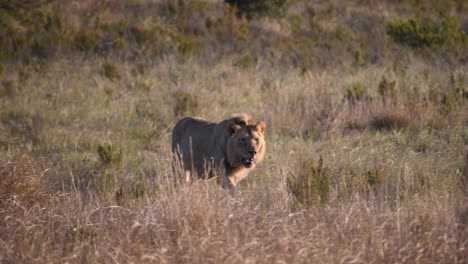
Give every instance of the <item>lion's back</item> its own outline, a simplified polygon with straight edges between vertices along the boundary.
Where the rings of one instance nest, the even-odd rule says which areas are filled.
[[[177,153],[187,167],[191,163],[197,167],[202,165],[206,158],[210,158],[215,150],[214,147],[214,140],[213,136],[216,124],[209,122],[204,119],[195,117],[186,117],[177,122],[172,133],[172,152]]]
[[[178,121],[174,127],[172,133],[172,151],[176,151],[180,147],[182,140],[186,134],[187,132],[187,128],[196,121],[196,119],[191,117],[187,117]]]

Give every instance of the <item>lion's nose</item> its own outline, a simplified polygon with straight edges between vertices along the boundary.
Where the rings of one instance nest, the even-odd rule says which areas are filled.
[[[258,152],[254,150],[253,150],[249,150],[249,153],[252,155],[254,155]]]

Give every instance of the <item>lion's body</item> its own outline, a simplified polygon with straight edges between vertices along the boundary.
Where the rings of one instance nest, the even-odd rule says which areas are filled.
[[[217,123],[213,123],[200,118],[195,118],[189,117],[181,119],[174,127],[172,137],[172,151],[180,161],[187,175],[191,177],[195,174],[200,178],[205,178],[218,177],[218,182],[222,187],[227,188],[235,187],[238,182],[247,176],[248,173],[254,168],[256,163],[262,161],[265,153],[265,144],[263,136],[265,127],[263,122],[256,123],[247,115],[240,115]]]

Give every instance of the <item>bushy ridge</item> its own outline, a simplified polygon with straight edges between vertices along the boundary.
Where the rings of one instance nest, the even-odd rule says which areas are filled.
[[[413,48],[417,48],[443,46],[449,46],[453,48],[455,46],[461,46],[462,48],[466,48],[468,44],[468,35],[460,29],[459,23],[457,17],[439,17],[430,19],[422,20],[416,17],[414,17],[407,20],[395,19],[388,22],[387,29],[387,33],[396,41],[404,45],[407,45]]]
[[[243,62],[261,57],[273,63],[287,63],[304,70],[317,67],[340,65],[364,66],[370,63],[380,63],[392,57],[393,49],[383,48],[397,44],[414,48],[432,47],[433,52],[444,54],[440,58],[453,63],[466,60],[467,35],[463,29],[467,22],[465,18],[457,16],[468,9],[464,4],[453,8],[459,13],[449,16],[431,16],[430,10],[417,17],[405,3],[381,2],[381,8],[396,9],[411,18],[388,16],[375,16],[366,13],[367,4],[332,3],[312,4],[306,1],[263,0],[259,1],[220,1],[161,1],[146,3],[135,3],[123,1],[83,1],[79,4],[68,1],[44,1],[40,2],[18,1],[6,1],[0,8],[0,51],[0,60],[28,60],[32,58],[45,59],[71,53],[95,54],[105,57],[112,53],[128,59],[136,59],[141,53],[154,59],[173,54],[183,58],[194,56],[213,59],[222,54],[244,54]],[[424,57],[425,51],[417,51]],[[332,17],[338,18],[333,22]]]
[[[224,1],[233,7],[236,8],[239,15],[245,15],[250,18],[257,16],[270,16],[274,17],[281,16],[285,14],[288,1],[286,0],[260,0],[256,1],[240,0],[226,0]]]
[[[222,0],[8,1],[0,1],[0,263],[109,263],[350,263],[422,262],[466,263],[468,155],[467,143],[468,79],[466,39],[467,1],[256,1],[258,5],[245,7],[251,15],[239,13],[244,1],[237,1],[238,9]],[[265,160],[230,194],[217,187],[215,181],[200,181],[189,184],[176,182],[181,167],[171,157],[171,130],[177,120],[185,116],[200,116],[216,122],[243,111],[266,122],[267,151]]]

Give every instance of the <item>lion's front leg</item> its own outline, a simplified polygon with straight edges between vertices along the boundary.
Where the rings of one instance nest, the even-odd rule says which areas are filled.
[[[192,181],[192,173],[190,171],[186,170],[185,171],[185,182],[187,183],[191,183]]]
[[[217,179],[218,185],[222,187],[223,189],[227,190],[231,190],[231,191],[235,190],[235,186],[231,181],[227,172],[226,168],[222,168],[221,172],[219,174],[218,172]]]

